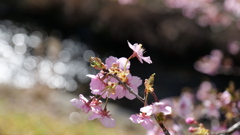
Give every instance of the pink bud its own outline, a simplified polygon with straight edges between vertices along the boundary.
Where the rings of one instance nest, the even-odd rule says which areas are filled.
[[[185,119],[185,122],[188,124],[197,124],[197,121],[193,118],[189,117]]]
[[[188,131],[192,133],[196,131],[197,131],[198,128],[194,127],[189,127]]]

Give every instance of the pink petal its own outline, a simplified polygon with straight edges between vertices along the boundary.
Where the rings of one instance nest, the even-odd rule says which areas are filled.
[[[142,57],[143,60],[149,64],[153,63],[152,62],[150,58],[150,56],[146,57]]]
[[[88,113],[89,113],[90,109],[91,111],[91,107],[89,107],[89,106],[85,104],[86,105],[83,105],[81,109],[82,109],[83,112]]]
[[[139,110],[142,111],[140,112],[147,113],[148,116],[152,115],[153,111],[152,112],[153,108],[152,105],[148,105],[148,106],[143,107]]]
[[[115,62],[119,64],[119,68],[122,70],[123,70],[125,65],[127,61],[127,58],[123,57],[120,58]],[[126,66],[126,69],[129,69],[130,67],[130,62],[129,60]]]
[[[88,119],[88,120],[92,120],[97,118],[101,118],[101,115],[94,113],[90,115]]]
[[[142,80],[137,76],[131,76],[130,74],[128,75],[130,86],[133,87],[138,87],[142,84]]]
[[[140,123],[141,121],[140,122],[140,117],[137,115],[131,115],[129,119],[134,123]]]
[[[125,90],[126,92],[125,97],[129,99],[130,100],[132,100],[136,98],[136,96],[135,96],[131,93],[128,92],[130,91]]]
[[[152,120],[149,118],[145,118],[143,122],[141,124],[146,130],[150,130],[154,128],[154,124]]]
[[[69,101],[73,104],[71,105],[73,105],[79,109],[81,109],[81,107],[82,107],[84,103],[79,100],[75,98]]]
[[[153,105],[153,113],[160,113],[161,112],[165,114],[163,115],[166,115],[171,114],[172,110],[170,106],[166,106],[163,102],[155,102]]]
[[[118,59],[119,58],[111,56],[109,57],[105,60],[105,63],[107,64],[105,64],[108,69],[111,67],[114,62],[115,64]]]
[[[101,119],[100,117],[100,121],[105,127],[112,128],[116,125],[115,120],[112,118],[106,117],[102,117]]]
[[[135,47],[128,41],[127,40],[129,47],[130,48],[134,51],[135,51]]]

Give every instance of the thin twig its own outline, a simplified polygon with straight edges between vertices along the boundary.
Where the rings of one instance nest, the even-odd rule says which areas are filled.
[[[234,132],[238,130],[240,130],[240,121],[236,123],[230,127],[225,131],[216,133],[216,135],[230,135]]]
[[[125,88],[131,93],[135,96],[136,96],[143,104],[145,100],[140,96],[132,90],[132,88],[125,83],[123,83],[120,79],[120,78],[115,75],[111,74],[107,74],[110,76],[111,76],[119,81],[119,84],[123,86]]]
[[[159,125],[162,129],[165,135],[170,135],[169,131],[166,129],[162,122],[157,123],[159,124]]]

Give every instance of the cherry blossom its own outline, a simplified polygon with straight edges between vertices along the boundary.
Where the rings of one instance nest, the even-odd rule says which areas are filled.
[[[94,114],[90,115],[89,120],[91,120],[96,119],[96,118],[100,120],[100,121],[104,126],[109,128],[113,128],[116,124],[114,119],[110,117],[112,115],[108,114],[110,112],[108,111],[103,110],[99,108],[95,109],[97,108],[93,109],[93,113]]]
[[[151,120],[150,115],[148,115],[144,113],[139,113],[141,114],[131,115],[129,119],[134,123],[139,123],[147,130],[151,130],[154,126],[154,122]]]
[[[136,43],[132,45],[129,41],[128,43],[129,47],[133,50],[133,54],[132,57],[137,57],[140,62],[143,63],[143,61],[141,60],[143,60],[149,64],[153,63],[152,62],[150,58],[150,56],[144,57],[143,54],[145,50],[143,49],[141,44],[138,44]]]
[[[116,57],[111,56],[109,57],[105,60],[106,66],[109,70],[110,69],[113,63],[117,64],[119,68],[119,69],[124,70],[124,67],[127,61],[127,58],[123,57],[119,58],[119,59]],[[126,66],[127,71],[130,67],[130,63],[129,60]]]
[[[95,109],[100,107],[101,103],[101,101],[96,99],[92,97],[93,99],[92,98],[90,102],[88,99],[86,99],[81,93],[79,96],[79,99],[73,98],[75,99],[70,100],[70,101],[73,105],[79,109],[80,109],[84,112],[87,113],[93,109],[95,108]]]
[[[161,112],[162,113],[165,115],[171,114],[172,110],[170,106],[168,106],[162,102],[156,102],[154,103],[152,104],[154,105],[149,105],[141,108],[140,111],[146,113],[148,115],[156,114]]]

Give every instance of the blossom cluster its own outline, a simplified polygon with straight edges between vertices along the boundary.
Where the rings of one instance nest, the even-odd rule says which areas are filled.
[[[92,112],[88,120],[99,119],[102,124],[107,127],[110,128],[114,127],[116,123],[114,119],[112,118],[109,110],[107,109],[108,99],[116,100],[124,97],[130,100],[137,98],[143,103],[143,107],[140,109],[140,113],[131,115],[129,119],[134,123],[138,123],[142,125],[145,129],[149,130],[153,130],[156,124],[160,124],[165,132],[169,131],[164,127],[163,123],[165,119],[165,115],[171,114],[172,108],[164,103],[159,101],[156,96],[154,92],[153,84],[154,80],[154,74],[149,77],[149,79],[145,79],[144,86],[145,84],[144,98],[138,95],[138,87],[144,82],[137,76],[133,76],[130,72],[130,59],[135,57],[142,63],[144,61],[151,64],[152,62],[149,56],[145,57],[143,54],[145,50],[143,49],[141,44],[132,44],[128,42],[128,46],[133,50],[133,54],[128,58],[123,57],[119,58],[111,56],[106,59],[104,64],[98,57],[90,57],[90,65],[96,69],[101,70],[96,75],[88,74],[87,77],[91,78],[90,87],[91,92],[94,96],[90,96],[89,100],[81,94],[80,94],[78,99],[75,98],[70,101],[74,106],[86,113]],[[148,105],[148,94],[152,94],[156,101]],[[103,103],[100,99],[105,99],[106,101],[104,106]]]
[[[216,88],[212,82],[207,81],[203,81],[200,85],[196,93],[194,94],[189,90],[183,91],[179,98],[167,98],[160,101],[174,108],[172,111],[171,118],[167,122],[173,126],[168,130],[174,135],[179,135],[179,134],[183,135],[187,134],[198,135],[203,135],[216,134],[219,132],[227,131],[230,126],[239,121],[240,115],[239,117],[240,111],[240,91],[235,89],[234,83],[232,82],[229,83],[229,87],[223,92],[218,92]],[[233,131],[233,135],[239,135],[240,133],[239,131]],[[207,126],[205,128],[205,124],[200,122],[206,122],[207,120],[210,124],[206,124]],[[187,125],[191,126],[187,129]],[[182,122],[185,121],[185,124]]]

